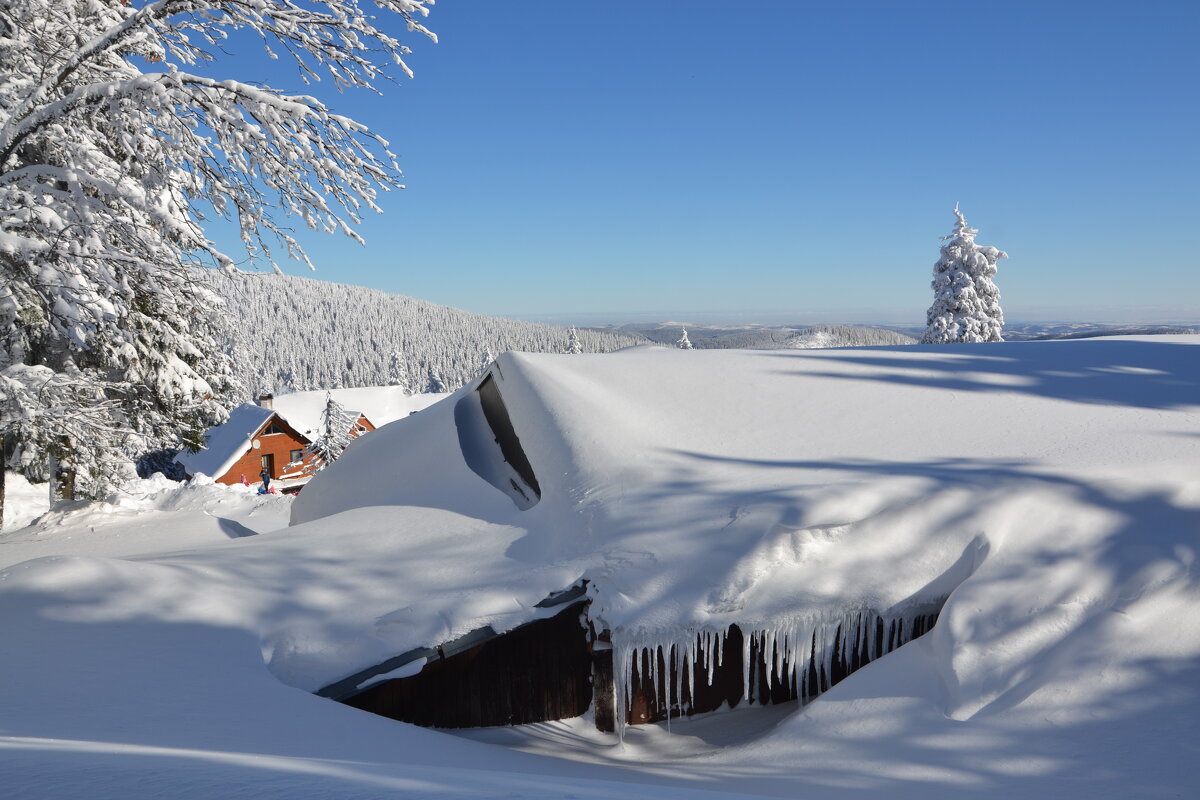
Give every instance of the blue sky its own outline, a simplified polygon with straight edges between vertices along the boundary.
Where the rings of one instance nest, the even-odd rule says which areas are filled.
[[[301,85],[292,72],[240,53],[213,71],[313,93],[387,137],[401,157],[408,189],[383,198],[386,214],[362,225],[366,248],[341,237],[304,237],[321,279],[377,287],[483,313],[619,321],[635,317],[786,322],[923,321],[940,236],[949,232],[957,201],[984,243],[1009,251],[997,278],[1008,319],[1200,320],[1200,261],[1194,240],[1200,229],[1200,4],[1189,2],[756,2],[654,2],[611,4],[542,0],[518,4],[471,0],[440,0],[428,21],[441,43],[411,37],[416,78],[385,86],[383,98]]]

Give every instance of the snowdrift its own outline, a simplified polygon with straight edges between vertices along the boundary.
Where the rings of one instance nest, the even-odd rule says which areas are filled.
[[[507,458],[473,383],[444,401],[360,439],[293,502],[292,527],[182,552],[126,559],[46,558],[0,571],[0,634],[6,643],[1,756],[28,787],[64,756],[90,767],[115,747],[277,754],[278,758],[349,758],[357,745],[371,767],[339,767],[339,789],[388,787],[419,795],[481,792],[478,776],[457,775],[402,788],[395,775],[441,747],[465,761],[474,756],[439,736],[335,706],[307,693],[406,650],[444,642],[486,625],[502,632],[539,617],[545,597],[586,579],[592,616],[611,630],[618,663],[645,646],[685,646],[737,626],[791,648],[854,612],[910,614],[929,602],[942,605],[936,626],[925,637],[871,664],[756,741],[670,767],[649,750],[634,750],[636,780],[667,784],[682,794],[704,788],[733,794],[849,796],[886,789],[899,797],[949,796],[968,788],[989,796],[1087,797],[1189,792],[1200,780],[1192,753],[1200,711],[1200,591],[1196,563],[1200,510],[1200,336],[788,352],[681,351],[641,348],[603,356],[504,355],[489,372],[537,488],[535,502],[519,503],[506,479],[534,488]],[[495,791],[558,797],[564,783],[521,784],[493,774]],[[546,776],[563,767],[479,757],[486,768]],[[272,775],[312,768],[327,784],[331,770],[289,763],[264,767]],[[194,722],[178,723],[183,693]],[[382,741],[413,754],[387,756]],[[645,795],[675,796],[663,785]]]

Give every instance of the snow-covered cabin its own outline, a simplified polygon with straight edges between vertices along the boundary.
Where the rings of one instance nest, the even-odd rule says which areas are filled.
[[[416,417],[399,420],[355,447],[313,481],[292,506],[292,523],[305,531],[390,531],[392,609],[355,635],[303,655],[307,677],[296,684],[391,717],[438,726],[491,725],[577,715],[591,706],[598,725],[617,726],[729,706],[809,699],[860,667],[927,631],[942,632],[936,652],[960,653],[946,642],[982,629],[968,600],[951,607],[947,599],[982,568],[1003,576],[1045,542],[1097,552],[1092,542],[1115,520],[1146,515],[1126,494],[1137,482],[1187,474],[1196,440],[1179,435],[1197,424],[1188,414],[1163,412],[1197,407],[1196,339],[1113,340],[792,351],[696,351],[643,348],[592,356],[504,354],[483,377]],[[1055,603],[1024,582],[1019,604]],[[1174,531],[1188,520],[1164,511],[1154,528]],[[986,674],[984,660],[935,667]]]
[[[181,452],[176,458],[188,478],[200,473],[206,474],[219,483],[230,485],[244,482],[255,483],[260,481],[260,475],[265,469],[275,481],[288,475],[291,483],[302,476],[291,476],[286,470],[287,465],[299,459],[303,450],[312,441],[273,408],[270,395],[265,395],[256,403],[244,403],[231,410],[228,421],[207,431],[205,447],[194,453]]]
[[[256,403],[245,403],[232,410],[228,421],[207,431],[206,446],[195,453],[180,453],[176,458],[189,479],[196,474],[203,473],[226,485],[260,482],[260,473],[265,469],[283,490],[297,489],[307,483],[320,464],[319,458],[303,453],[305,447],[314,440],[316,423],[306,418],[294,423],[292,415],[286,418],[275,408],[273,395],[262,395]],[[354,422],[349,433],[355,438],[376,429],[370,419],[360,412],[347,412]]]
[[[520,754],[473,769],[496,750],[353,713],[307,694],[393,695],[398,716],[452,712],[463,725],[471,708],[568,715],[592,698],[620,707],[635,659],[661,699],[678,674],[657,657],[663,647],[683,653],[684,703],[669,699],[670,714],[686,713],[687,693],[725,695],[738,711],[672,728],[693,742],[666,743],[660,730],[633,730],[620,761],[677,778],[679,798],[714,786],[722,796],[885,793],[898,796],[1089,797],[1099,779],[1115,796],[1182,795],[1197,785],[1194,751],[1200,714],[1200,473],[1200,341],[1198,336],[765,352],[638,350],[600,356],[504,356],[490,369],[503,408],[485,409],[481,382],[359,441],[288,506],[296,523],[283,535],[246,536],[194,545],[167,535],[176,520],[227,536],[230,500],[242,505],[238,518],[270,531],[279,500],[207,493],[204,519],[166,496],[153,501],[169,513],[125,518],[122,507],[88,508],[65,529],[56,517],[1,544],[0,622],[10,680],[2,703],[11,735],[46,744],[9,752],[4,773],[33,788],[47,775],[128,773],[131,745],[186,790],[197,785],[196,759],[162,758],[162,752],[236,754],[280,753],[282,785],[291,787],[299,763],[313,792],[339,796],[422,789],[474,771],[465,794],[487,792],[500,770],[522,772],[532,762]],[[837,636],[838,619],[874,612],[918,630],[921,601],[945,599],[931,631],[855,673],[806,708],[790,702],[762,715],[747,682],[776,692],[775,651],[806,675],[886,649],[892,636]],[[587,734],[587,716],[566,723],[467,735],[595,762],[612,740]],[[511,784],[524,795],[585,794],[592,772],[566,772],[561,782]],[[504,465],[497,434],[505,414],[537,487]],[[773,669],[733,671],[749,652],[760,641]],[[82,769],[59,770],[82,736],[109,749],[80,751]],[[246,783],[240,770],[200,775],[223,786]],[[72,535],[103,519],[122,537]],[[24,560],[42,542],[71,557]],[[330,784],[328,764],[361,766]],[[603,683],[606,651],[614,664],[611,692]],[[613,795],[609,781],[593,783],[591,796]]]

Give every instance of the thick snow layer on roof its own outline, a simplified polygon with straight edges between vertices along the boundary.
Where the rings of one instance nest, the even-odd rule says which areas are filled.
[[[203,474],[216,478],[224,474],[249,448],[254,435],[274,412],[253,403],[245,403],[233,409],[225,423],[208,431],[205,447],[194,453],[181,452],[175,460],[182,465],[189,475]]]
[[[1146,340],[854,349],[804,352],[681,351],[646,347],[603,356],[506,355],[497,361],[495,379],[542,490],[541,502],[525,512],[470,470],[461,454],[454,408],[474,391],[468,386],[453,399],[365,440],[312,483],[293,505],[293,523],[335,525],[340,511],[386,505],[400,527],[409,508],[432,507],[524,532],[505,551],[506,560],[530,565],[569,564],[592,583],[593,615],[628,637],[728,626],[805,624],[864,605],[883,612],[944,597],[1013,532],[1048,536],[1102,529],[1107,512],[1080,510],[1078,499],[1092,483],[1152,486],[1187,475],[1197,453],[1197,439],[1180,431],[1200,432],[1196,336]],[[489,568],[490,551],[473,564]]]
[[[274,407],[296,430],[308,435],[319,429],[327,393],[351,413],[365,415],[375,427],[379,427],[398,419],[404,418],[433,404],[448,395],[428,393],[409,395],[397,386],[363,387],[289,393],[274,397]]]

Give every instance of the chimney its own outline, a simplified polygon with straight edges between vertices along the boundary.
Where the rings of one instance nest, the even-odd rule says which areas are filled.
[[[273,394],[268,393],[260,395],[257,401],[258,405],[266,409],[273,409]]]

